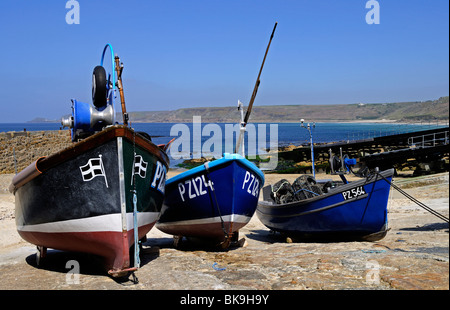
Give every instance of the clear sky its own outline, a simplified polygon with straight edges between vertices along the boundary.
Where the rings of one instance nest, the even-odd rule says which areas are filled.
[[[80,24],[66,24],[66,0],[0,0],[0,122],[23,122],[38,117],[57,119],[71,112],[71,98],[91,103],[91,76],[93,68],[99,64],[103,47],[109,42],[124,63],[123,82],[128,111],[159,110],[172,110],[185,107],[236,106],[239,98],[247,107],[274,23],[279,22],[266,60],[255,105],[304,104],[346,104],[360,102],[373,103],[435,99],[449,94],[449,0],[379,0],[380,24],[366,24],[366,0],[145,0],[78,0],[80,8]]]

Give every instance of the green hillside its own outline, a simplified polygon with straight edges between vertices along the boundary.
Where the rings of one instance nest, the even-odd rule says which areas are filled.
[[[379,103],[366,103],[335,105],[284,105],[262,106],[254,105],[250,119],[253,122],[297,122],[302,118],[312,121],[343,121],[376,120],[417,121],[444,120],[448,120],[449,116],[449,95],[435,100],[411,102]],[[240,118],[236,107],[200,107],[198,108],[186,108],[169,111],[152,111],[130,112],[130,120],[136,122],[192,122],[193,115],[198,115],[202,117],[202,122],[235,122]]]

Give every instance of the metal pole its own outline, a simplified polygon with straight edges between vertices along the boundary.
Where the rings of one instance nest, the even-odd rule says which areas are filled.
[[[313,144],[313,140],[312,136],[311,127],[309,123],[308,123],[306,128],[304,125],[304,119],[302,119],[300,120],[301,124],[301,127],[305,128],[308,130],[310,137],[310,142],[311,154],[312,168],[313,176],[315,179],[315,164],[314,155]],[[313,126],[315,127],[315,121]]]
[[[244,121],[244,117],[243,106],[242,101],[241,103],[239,99],[238,101],[238,110],[239,110],[241,115],[240,130],[240,134],[238,140],[237,145],[241,145],[241,154],[244,158],[245,156],[245,135],[246,127]],[[236,149],[236,153],[238,153],[238,146]]]
[[[311,152],[312,164],[313,176],[315,179],[315,164],[314,155],[313,144],[313,140],[311,130],[309,124],[308,125],[308,129],[310,136]]]

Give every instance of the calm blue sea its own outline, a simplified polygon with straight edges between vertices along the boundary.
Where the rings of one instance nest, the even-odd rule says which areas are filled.
[[[425,130],[448,126],[448,124],[431,123],[413,124],[371,123],[320,123],[310,124],[314,143],[343,141],[350,140],[357,140],[389,135]],[[310,139],[309,133],[306,128],[302,128],[299,123],[277,123],[278,133],[278,146],[309,144]],[[181,136],[181,132],[175,131],[171,137],[171,131],[176,123],[133,123],[132,126],[138,131],[142,131],[146,132],[153,137],[152,139],[155,144],[165,144],[173,138]],[[17,131],[59,130],[61,126],[59,123],[0,123],[0,132]],[[262,147],[269,147],[270,137],[270,124],[266,124],[265,129],[265,141],[258,141],[258,148],[264,142],[268,143]],[[221,128],[223,149],[225,150],[225,138],[226,124],[221,123],[217,124]],[[193,149],[192,145],[193,137],[193,123],[187,123],[186,125],[190,132],[191,150]],[[213,133],[201,137],[201,145],[213,136]],[[171,158],[171,167],[182,161]],[[259,135],[257,135],[258,139],[264,140],[264,131]],[[208,124],[202,123],[202,129]],[[253,124],[257,129],[259,124]]]

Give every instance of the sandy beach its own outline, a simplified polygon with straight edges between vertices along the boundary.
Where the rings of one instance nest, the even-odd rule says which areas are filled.
[[[189,245],[185,248],[174,249],[171,237],[154,228],[149,232],[142,259],[142,267],[135,273],[140,283],[117,281],[107,276],[96,260],[89,255],[49,250],[46,265],[39,269],[35,262],[35,247],[21,239],[16,231],[14,215],[14,197],[7,189],[14,175],[2,174],[0,180],[0,289],[41,290],[115,289],[120,290],[146,290],[150,289],[171,290],[195,289],[200,290],[328,290],[350,289],[403,290],[449,290],[449,225],[442,221],[392,189],[388,209],[388,215],[390,230],[385,238],[376,242],[288,242],[279,235],[271,233],[255,216],[240,232],[240,236],[246,239],[245,246],[222,251]],[[448,217],[449,213],[449,173],[412,178],[394,178],[395,182],[415,198]],[[74,259],[80,263],[80,272],[77,282],[69,281],[66,263]],[[272,184],[282,178],[292,181],[299,175],[266,174],[266,184]],[[317,178],[334,178],[338,176],[317,175]],[[169,171],[170,178],[180,171]]]

